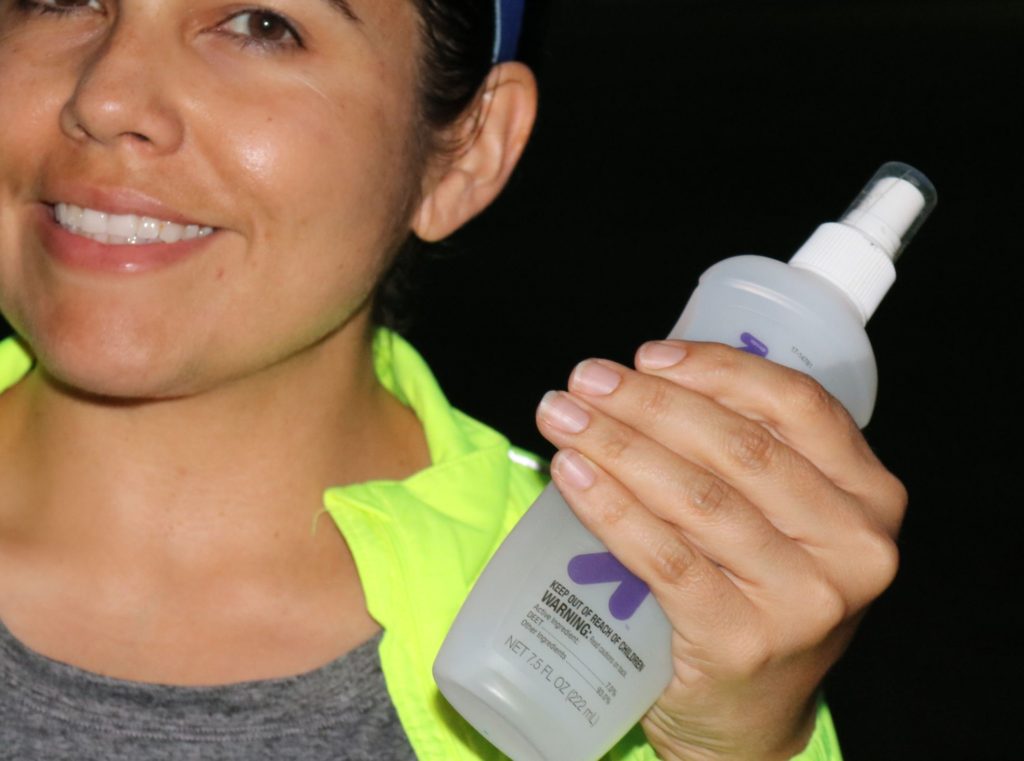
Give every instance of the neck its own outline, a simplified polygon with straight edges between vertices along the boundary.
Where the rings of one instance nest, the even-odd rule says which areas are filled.
[[[69,392],[38,368],[0,400],[0,478],[18,497],[0,507],[32,533],[63,536],[95,546],[153,547],[160,553],[193,556],[214,545],[220,558],[234,546],[252,551],[269,539],[306,535],[319,511],[324,487],[372,479],[405,477],[428,463],[426,447],[416,418],[381,387],[373,372],[370,330],[342,331],[311,348],[253,376],[184,398],[127,404],[89,398]]]

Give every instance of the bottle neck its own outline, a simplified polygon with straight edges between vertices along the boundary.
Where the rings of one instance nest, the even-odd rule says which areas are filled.
[[[892,261],[881,247],[854,227],[840,223],[826,223],[819,227],[789,261],[791,266],[812,272],[834,285],[853,302],[864,325],[869,320],[895,281],[896,273]]]

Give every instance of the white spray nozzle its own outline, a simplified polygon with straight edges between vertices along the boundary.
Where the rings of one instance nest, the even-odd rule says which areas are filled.
[[[880,168],[838,223],[823,223],[790,260],[792,266],[811,271],[824,278],[843,291],[857,309],[865,322],[869,319],[895,280],[894,262],[936,205],[937,196],[934,186],[921,172],[901,162],[889,162]]]

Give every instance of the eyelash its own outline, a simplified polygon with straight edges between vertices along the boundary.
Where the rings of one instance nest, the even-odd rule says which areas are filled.
[[[215,31],[231,39],[242,49],[254,48],[261,52],[286,52],[291,49],[305,48],[304,42],[292,23],[282,15],[261,7],[249,7],[238,11],[216,26]],[[234,32],[227,31],[224,27],[246,14],[256,14],[273,23],[282,25],[289,40],[267,40]],[[24,12],[39,15],[52,15],[58,18],[69,17],[89,8],[86,6],[69,6],[63,7],[34,0],[17,0],[17,7]]]
[[[70,16],[84,8],[74,6],[64,7],[49,5],[33,0],[17,0],[17,7],[24,12],[41,15],[52,14],[59,17]]]

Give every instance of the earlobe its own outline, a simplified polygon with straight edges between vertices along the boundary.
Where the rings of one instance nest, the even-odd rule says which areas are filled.
[[[525,65],[510,61],[494,67],[490,73],[481,95],[454,129],[464,135],[465,145],[456,155],[440,167],[426,190],[412,221],[412,230],[421,239],[431,242],[445,238],[486,208],[503,189],[521,156],[533,127],[537,105],[537,88],[533,74]]]

